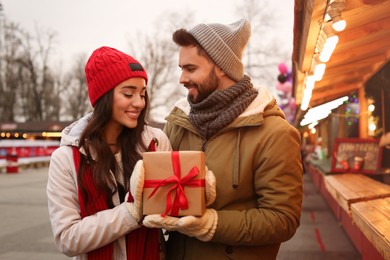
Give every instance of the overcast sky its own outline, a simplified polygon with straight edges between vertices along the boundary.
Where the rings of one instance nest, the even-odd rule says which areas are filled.
[[[124,51],[128,50],[129,36],[142,30],[153,31],[157,18],[161,18],[166,11],[185,12],[190,11],[196,20],[194,24],[199,22],[212,23],[216,22],[225,23],[230,23],[242,18],[235,12],[238,0],[139,0],[135,1],[129,0],[0,0],[3,6],[3,14],[10,20],[17,23],[30,32],[34,32],[34,25],[57,32],[56,53],[66,66],[75,55],[82,52],[89,54],[97,48],[103,45],[111,46]],[[293,5],[294,0],[257,0],[259,6],[267,2],[270,11],[276,11],[277,21],[274,26],[275,32],[283,36],[284,41],[291,44],[286,45],[287,51],[292,51]]]

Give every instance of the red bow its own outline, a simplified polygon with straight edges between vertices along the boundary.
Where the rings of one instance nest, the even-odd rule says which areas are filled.
[[[184,186],[193,187],[205,187],[205,179],[192,179],[199,174],[199,170],[196,166],[192,167],[190,171],[185,176],[181,178],[180,161],[179,156],[179,152],[171,152],[174,175],[171,176],[163,180],[145,180],[144,184],[144,188],[154,188],[154,189],[148,198],[152,197],[160,187],[170,184],[174,184],[169,190],[167,196],[167,200],[165,214],[161,215],[164,216],[170,212],[172,216],[178,216],[179,210],[188,209],[188,202],[184,190]],[[172,201],[172,194],[175,190],[176,192],[173,202]]]

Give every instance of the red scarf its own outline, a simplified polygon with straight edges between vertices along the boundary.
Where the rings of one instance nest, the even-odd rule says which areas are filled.
[[[132,231],[126,235],[127,253],[127,260],[155,260],[160,258],[159,245],[159,238],[158,229],[151,229],[143,226]],[[89,167],[85,169],[84,180],[85,188],[89,198],[94,198],[86,204],[79,188],[78,191],[78,196],[80,205],[81,217],[83,218],[87,216],[95,214],[97,212],[108,209],[104,193],[98,191],[93,183],[93,174],[91,168]],[[113,258],[113,243],[94,250],[88,253],[88,259],[99,260],[109,260]],[[78,172],[80,161],[80,153],[78,148],[72,145],[74,161],[76,168],[76,172]],[[154,139],[149,146],[149,150],[155,151],[155,143]],[[128,202],[132,202],[134,201],[132,196],[129,192]]]

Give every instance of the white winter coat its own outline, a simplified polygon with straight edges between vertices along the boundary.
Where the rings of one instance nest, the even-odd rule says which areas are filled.
[[[74,256],[74,259],[87,259],[86,252],[99,248],[114,241],[114,259],[126,259],[126,248],[125,235],[131,231],[139,227],[137,222],[133,218],[126,207],[125,202],[120,204],[118,193],[113,195],[114,208],[102,211],[84,218],[81,218],[78,194],[77,176],[74,163],[72,150],[71,146],[78,146],[79,136],[86,125],[91,114],[89,114],[63,130],[60,147],[52,153],[49,169],[47,188],[48,204],[49,213],[55,244],[60,251],[68,256]],[[142,137],[146,147],[153,138],[157,138],[158,142],[157,150],[162,151],[171,150],[171,146],[168,139],[164,133],[159,129],[146,126]]]

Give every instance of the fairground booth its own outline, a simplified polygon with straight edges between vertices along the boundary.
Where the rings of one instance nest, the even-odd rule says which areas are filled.
[[[64,127],[70,124],[70,122],[49,122],[27,122],[23,123],[7,122],[0,123],[0,172],[13,173],[18,173],[20,167],[34,167],[47,166],[50,160],[50,156],[55,149],[59,147],[61,132]]]
[[[390,79],[390,0],[295,0],[293,63],[293,92],[297,106],[294,123],[302,135],[302,153],[306,173],[311,175],[314,182],[360,253],[363,259],[390,259]]]

